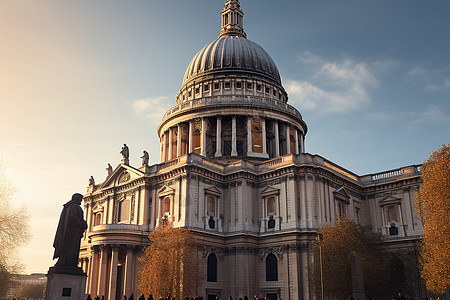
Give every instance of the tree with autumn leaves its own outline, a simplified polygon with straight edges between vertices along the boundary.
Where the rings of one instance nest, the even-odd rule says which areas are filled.
[[[20,257],[18,255],[18,249],[29,241],[30,237],[29,215],[25,206],[18,207],[14,205],[13,197],[16,191],[16,188],[3,172],[0,164],[0,298],[5,297],[9,287],[10,279],[11,274],[20,272],[23,268]]]
[[[439,150],[432,153],[429,158],[425,161],[421,168],[423,173],[422,178],[422,185],[420,189],[416,191],[416,209],[418,214],[422,220],[424,233],[422,242],[421,257],[422,276],[426,281],[426,286],[428,290],[436,294],[444,294],[450,287],[450,181],[450,144],[442,146]]]
[[[314,244],[313,250],[314,254],[314,263],[310,273],[310,284],[320,299],[321,291],[320,262],[319,245],[322,249],[324,296],[333,297],[339,299],[348,299],[353,291],[351,261],[352,256],[360,258],[362,263],[362,271],[364,283],[364,290],[367,298],[378,299],[387,299],[393,294],[398,293],[399,287],[404,282],[397,282],[403,271],[394,264],[396,257],[383,251],[381,235],[376,233],[368,226],[363,226],[348,218],[336,218],[334,225],[324,225],[318,232],[322,238]]]
[[[139,279],[138,287],[143,294],[152,294],[154,298],[165,297],[175,297],[175,299],[182,299],[186,296],[198,295],[199,284],[202,280],[201,276],[204,272],[200,254],[197,250],[197,244],[190,229],[180,228],[174,228],[170,222],[165,222],[165,224],[159,227],[149,235],[150,245],[145,248],[145,254],[139,259],[141,264],[139,271]]]

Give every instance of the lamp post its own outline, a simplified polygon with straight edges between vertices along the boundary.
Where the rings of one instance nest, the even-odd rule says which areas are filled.
[[[324,298],[324,291],[323,274],[323,270],[322,251],[322,246],[321,244],[323,239],[323,235],[321,233],[317,233],[317,238],[316,238],[318,242],[319,248],[320,269],[321,288],[321,300],[325,299]]]

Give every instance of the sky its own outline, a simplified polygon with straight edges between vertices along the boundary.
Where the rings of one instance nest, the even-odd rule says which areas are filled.
[[[91,174],[98,184],[105,179],[107,163],[117,167],[121,159],[120,150],[124,142],[130,147],[130,164],[139,167],[143,149],[149,151],[151,164],[159,163],[159,141],[156,130],[164,112],[176,104],[175,97],[181,86],[184,73],[190,61],[203,46],[216,39],[220,29],[220,12],[224,6],[224,0],[188,0],[147,1],[91,0],[65,1],[39,0],[1,0],[0,8],[0,166],[18,188],[13,203],[28,206],[33,237],[21,250],[25,273],[39,272],[44,273],[54,264],[52,244],[62,206],[76,192],[85,193]],[[450,1],[388,0],[348,0],[296,1],[241,0],[247,38],[261,45],[277,64],[285,88],[289,95],[289,103],[299,110],[308,126],[305,145],[307,152],[320,155],[359,175],[370,174],[421,163],[435,150],[450,140]]]

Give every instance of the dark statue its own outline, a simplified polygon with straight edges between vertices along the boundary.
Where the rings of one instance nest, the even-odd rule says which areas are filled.
[[[129,159],[129,149],[127,145],[125,144],[124,144],[120,152],[122,155],[124,160],[125,159]]]
[[[53,246],[55,249],[53,259],[59,258],[54,267],[68,267],[77,268],[78,263],[81,239],[85,230],[87,229],[87,224],[83,217],[83,211],[80,206],[82,201],[83,195],[76,193],[72,196],[72,200],[66,203],[63,208],[60,218],[55,237]]]

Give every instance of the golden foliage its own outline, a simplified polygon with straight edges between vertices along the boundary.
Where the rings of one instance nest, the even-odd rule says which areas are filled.
[[[29,217],[25,206],[20,207],[16,207],[11,204],[11,201],[16,190],[15,186],[5,177],[0,167],[0,276],[3,278],[7,278],[9,273],[19,272],[21,270],[22,266],[18,257],[18,248],[27,243],[30,237]],[[6,288],[7,282],[10,281],[5,279],[0,281],[0,296]]]
[[[175,299],[181,299],[188,295],[196,295],[200,279],[200,274],[204,273],[198,251],[196,242],[190,229],[178,228],[173,228],[171,223],[167,222],[167,224],[156,229],[153,233],[149,235],[150,245],[145,248],[145,254],[140,258],[141,266],[139,269],[139,281],[138,288],[145,294],[152,294],[154,298],[165,297],[175,297]]]
[[[450,224],[449,220],[450,216],[450,144],[442,146],[439,150],[432,153],[422,166],[422,186],[420,190],[416,191],[416,210],[422,219],[424,235],[421,252],[422,276],[426,281],[427,289],[437,294],[444,294],[450,287]]]
[[[333,296],[339,299],[347,299],[352,293],[352,279],[350,259],[352,255],[359,256],[362,261],[365,293],[368,297],[369,295],[375,299],[384,299],[390,292],[386,283],[389,279],[386,274],[387,260],[379,247],[381,241],[381,237],[370,229],[370,227],[363,226],[347,218],[337,218],[334,225],[325,225],[318,231],[323,240],[315,242],[314,249],[314,265],[310,276],[312,287],[315,289],[316,295],[321,295],[319,242],[322,249],[324,292],[325,296]]]

